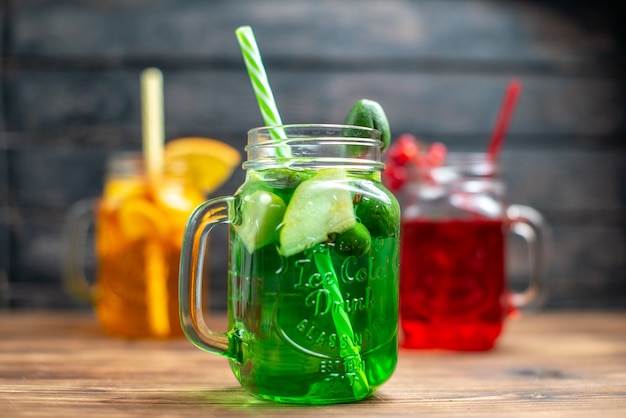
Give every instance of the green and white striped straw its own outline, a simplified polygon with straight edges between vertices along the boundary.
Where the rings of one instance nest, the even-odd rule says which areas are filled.
[[[272,92],[255,38],[254,34],[250,26],[243,26],[236,29],[236,34],[244,60],[253,89],[266,126],[270,127],[282,125],[281,118]],[[286,135],[282,128],[269,130],[275,139],[285,139]],[[281,157],[290,157],[290,151],[289,146],[277,147],[277,154]]]
[[[286,139],[286,135],[283,129],[279,127],[282,123],[269,84],[252,29],[248,25],[237,28],[236,33],[248,72],[265,124],[269,127],[273,138],[277,140]],[[342,296],[337,277],[327,247],[322,246],[314,254],[315,262],[319,272],[324,277],[329,278],[325,283],[335,300],[341,302]],[[360,348],[353,343],[354,333],[348,315],[340,308],[337,313],[333,313],[332,318],[338,333],[347,336],[350,341],[340,352],[341,357],[353,357],[361,361]],[[362,369],[359,369],[352,387],[356,398],[363,398],[370,392],[369,383]],[[277,151],[278,156],[286,158],[291,156],[290,148],[286,146],[278,146]],[[339,306],[343,306],[340,302]]]

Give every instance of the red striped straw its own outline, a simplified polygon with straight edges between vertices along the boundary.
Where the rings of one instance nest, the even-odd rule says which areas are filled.
[[[497,120],[488,146],[487,153],[491,160],[496,160],[498,157],[508,129],[514,110],[518,98],[521,92],[522,86],[521,81],[514,79],[509,82],[507,87],[498,118]]]

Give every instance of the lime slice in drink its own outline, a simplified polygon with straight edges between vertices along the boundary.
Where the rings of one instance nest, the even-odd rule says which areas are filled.
[[[327,240],[329,234],[343,232],[353,227],[356,223],[351,194],[347,186],[347,177],[345,171],[339,168],[332,168],[319,171],[316,175],[300,184],[296,189],[286,209],[280,236],[281,253],[288,257]]]
[[[241,224],[237,229],[237,233],[250,253],[276,240],[278,232],[277,227],[282,221],[286,206],[283,200],[275,194],[264,190],[258,190],[248,195],[244,195],[242,199],[241,214]]]

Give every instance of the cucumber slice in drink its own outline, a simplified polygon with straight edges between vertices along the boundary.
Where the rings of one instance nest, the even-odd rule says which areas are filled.
[[[303,251],[327,240],[330,233],[341,233],[356,225],[351,193],[347,187],[347,176],[344,170],[339,168],[332,168],[319,171],[316,175],[300,184],[296,189],[286,209],[282,228],[280,232],[280,250],[283,255],[288,257]]]
[[[250,253],[252,253],[258,249],[275,241],[278,234],[278,226],[281,222],[286,209],[286,206],[283,200],[275,194],[264,190],[258,190],[248,195],[244,195],[242,199],[241,216],[241,224],[237,229],[237,233]]]

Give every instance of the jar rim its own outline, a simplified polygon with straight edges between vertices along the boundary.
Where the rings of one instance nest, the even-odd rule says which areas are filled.
[[[248,158],[243,164],[244,169],[255,169],[282,166],[305,168],[314,168],[322,166],[367,167],[377,170],[381,170],[385,167],[381,161],[382,149],[381,132],[373,128],[353,125],[331,124],[290,124],[292,125],[267,126],[250,129],[248,133],[248,143],[245,148],[248,154]]]
[[[454,169],[466,172],[471,172],[477,175],[496,175],[502,172],[502,167],[499,160],[491,157],[488,153],[484,152],[471,151],[469,152],[455,151],[447,153],[445,160],[442,165],[429,168],[431,170],[439,170]]]
[[[499,160],[490,158],[489,154],[485,152],[475,151],[449,151],[446,156],[446,161],[461,162],[465,162],[469,163],[474,162],[485,162],[487,161],[493,164],[497,164]]]
[[[298,130],[315,128],[316,129],[326,129],[331,130],[346,129],[346,128],[370,132],[377,136],[371,139],[380,139],[382,134],[378,129],[369,127],[349,124],[323,123],[302,123],[300,124],[289,124],[266,126],[261,126],[249,129],[248,134],[249,136],[257,132],[281,129],[285,130],[298,129]]]

